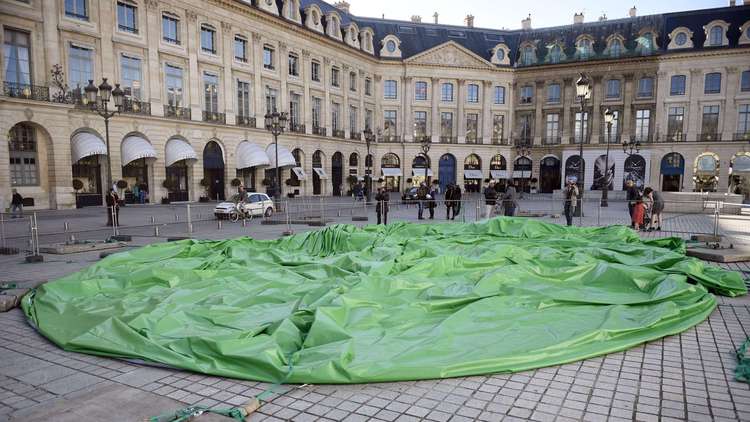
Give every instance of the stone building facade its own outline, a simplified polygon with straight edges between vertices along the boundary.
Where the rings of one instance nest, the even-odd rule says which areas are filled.
[[[584,189],[599,189],[607,173],[613,190],[622,190],[626,179],[665,190],[735,190],[750,173],[750,5],[642,16],[587,22],[577,13],[571,25],[534,30],[528,17],[519,30],[476,29],[470,16],[465,27],[352,16],[345,1],[334,6],[318,0],[9,0],[0,2],[0,40],[3,44],[0,105],[0,202],[7,208],[14,187],[36,208],[66,208],[102,204],[109,160],[113,181],[125,180],[126,200],[136,201],[137,188],[147,191],[150,202],[224,198],[235,190],[231,182],[237,178],[252,190],[264,190],[275,178],[276,155],[271,134],[264,127],[264,114],[275,109],[291,115],[287,130],[278,140],[283,192],[304,195],[347,195],[350,176],[363,177],[369,164],[374,178],[396,192],[423,179],[426,165],[428,178],[476,190],[485,179],[514,180],[524,188],[552,193],[568,178],[578,179],[579,149],[583,143]],[[103,78],[126,89],[124,108],[110,120],[108,148],[103,119],[83,104],[80,90],[92,79],[97,86]],[[591,81],[591,92],[581,108],[574,85],[583,71]],[[608,108],[616,116],[609,133],[603,115]],[[367,160],[366,128],[376,135]],[[608,139],[610,170],[605,172],[602,156],[607,154]],[[421,155],[424,143],[429,143],[428,160]]]

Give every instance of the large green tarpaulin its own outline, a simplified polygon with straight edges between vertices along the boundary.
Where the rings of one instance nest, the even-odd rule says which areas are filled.
[[[136,358],[209,374],[272,382],[311,383],[350,383],[450,377],[529,369],[568,362],[625,349],[643,342],[678,333],[704,320],[716,306],[715,293],[731,296],[747,293],[739,273],[725,271],[685,256],[684,241],[674,238],[644,241],[626,227],[571,228],[520,218],[500,218],[476,224],[397,224],[359,228],[341,225],[274,241],[260,241],[244,238],[221,241],[187,241],[159,244],[113,255],[82,271],[42,286],[24,300],[23,308],[31,323],[44,335],[66,350],[109,356]]]

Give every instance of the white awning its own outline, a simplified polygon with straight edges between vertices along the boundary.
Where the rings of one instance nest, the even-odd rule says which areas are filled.
[[[313,168],[313,169],[318,175],[320,179],[328,179],[328,175],[327,174],[323,168]]]
[[[106,145],[103,140],[93,133],[87,132],[79,132],[71,138],[71,153],[72,163],[74,164],[83,158],[95,155],[107,155],[107,150]]]
[[[412,176],[420,176],[424,177],[424,168],[417,168],[412,170]],[[427,173],[428,177],[433,177],[433,173],[431,169],[427,169]]]
[[[156,152],[150,142],[138,136],[127,136],[122,142],[121,149],[122,167],[136,160],[143,158],[156,158],[157,156]]]
[[[482,179],[483,175],[481,170],[464,170],[464,178],[467,179]]]
[[[513,178],[530,178],[531,176],[531,171],[526,171],[514,170],[512,174],[513,176]]]
[[[381,168],[382,174],[383,176],[388,177],[400,177],[402,176],[402,172],[400,168]]]
[[[168,140],[167,142],[165,150],[165,163],[167,167],[172,165],[181,160],[197,160],[197,156],[192,146],[183,139],[175,138]]]
[[[288,149],[280,145],[279,146],[278,151],[279,167],[293,167],[297,165],[296,161],[294,157]],[[270,144],[266,149],[266,155],[268,156],[269,164],[271,168],[276,168],[276,149],[274,144]]]
[[[268,166],[270,163],[269,159],[264,150],[260,147],[247,141],[243,141],[239,143],[236,152],[236,167],[238,170],[260,166]]]
[[[292,170],[296,175],[299,181],[300,180],[301,181],[306,180],[306,173],[305,173],[303,168],[299,167],[293,167]]]
[[[502,179],[506,179],[508,178],[508,174],[507,170],[494,170],[490,169],[490,174],[492,178],[497,180]]]

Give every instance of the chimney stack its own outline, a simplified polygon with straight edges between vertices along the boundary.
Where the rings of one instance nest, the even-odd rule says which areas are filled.
[[[584,16],[582,12],[580,13],[575,13],[574,16],[574,24],[583,24],[584,20]]]
[[[416,23],[421,23],[422,21],[422,17],[418,15],[412,15],[411,18],[411,22]]]
[[[521,21],[523,31],[524,30],[530,30],[531,28],[531,15],[529,14],[527,18]]]
[[[605,13],[604,13],[597,19],[601,22],[606,21],[607,19],[607,17]]]
[[[736,0],[730,0],[729,5],[731,7],[737,6],[736,5]]]
[[[474,27],[474,16],[470,14],[468,14],[465,18],[465,20],[464,20],[467,27],[472,28]]]
[[[637,16],[636,15],[637,10],[635,6],[633,6],[629,11],[629,17],[633,18]]]
[[[334,6],[336,8],[343,12],[347,13],[347,15],[350,11],[350,4],[346,1],[342,0],[335,3]]]
[[[436,24],[438,24],[438,19],[439,15],[438,12],[435,12],[433,15],[435,25]]]

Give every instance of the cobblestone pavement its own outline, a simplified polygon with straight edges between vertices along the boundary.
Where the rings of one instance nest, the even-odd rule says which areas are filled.
[[[516,373],[424,381],[336,386],[284,386],[268,399],[251,420],[415,421],[420,420],[442,421],[551,420],[569,421],[640,420],[644,421],[693,420],[750,420],[750,385],[734,381],[735,350],[750,334],[750,298],[720,298],[719,305],[708,320],[685,332],[620,352],[563,365]],[[173,406],[160,410],[165,411],[196,404],[217,408],[240,405],[269,388],[269,384],[207,376],[63,351],[36,333],[18,309],[0,315],[0,420],[37,421],[59,419],[41,416],[45,410],[115,386],[169,401]],[[16,275],[22,280],[45,280],[69,273],[98,260],[98,253],[89,252],[70,256],[49,256],[46,264],[20,264],[21,256],[2,257],[4,277]],[[195,237],[216,238],[247,234],[260,238],[277,238],[285,226],[227,224],[222,231],[215,230],[215,222],[211,222],[211,230],[198,228]],[[147,415],[137,405],[126,414],[113,415],[111,419],[79,417],[59,420],[142,421]],[[409,219],[417,211],[413,208],[393,209],[392,219]],[[750,262],[721,265],[750,275]],[[135,238],[136,244],[147,244],[164,238]],[[334,220],[351,223],[351,217],[344,214]],[[694,224],[705,224],[705,219],[693,215]],[[314,229],[295,224],[294,231]],[[695,232],[704,229],[686,226]]]

